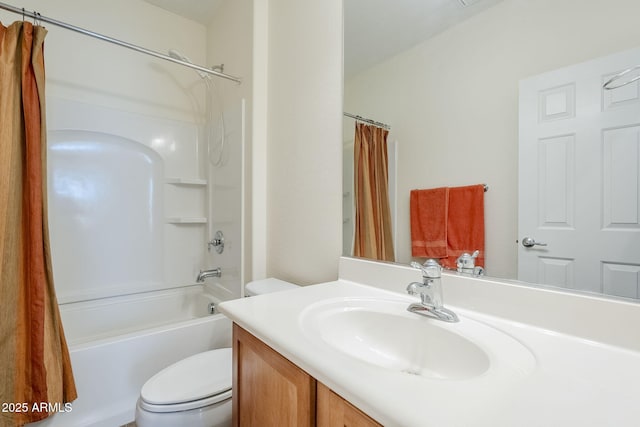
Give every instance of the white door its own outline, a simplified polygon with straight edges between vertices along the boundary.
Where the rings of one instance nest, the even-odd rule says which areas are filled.
[[[612,90],[603,90],[603,83],[621,71],[640,64],[640,49],[635,49],[529,78],[520,82],[519,189],[519,221],[518,278],[525,281],[635,298],[640,296],[640,81]],[[544,245],[523,246],[526,237]]]

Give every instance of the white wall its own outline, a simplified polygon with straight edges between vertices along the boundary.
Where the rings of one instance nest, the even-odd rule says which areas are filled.
[[[409,193],[410,189],[485,183],[491,187],[486,195],[487,269],[491,276],[516,277],[518,152],[518,81],[526,77],[636,46],[640,43],[640,28],[637,19],[640,14],[640,3],[633,0],[591,0],[587,2],[574,0],[505,0],[499,4],[431,39],[345,82],[345,110],[391,124],[390,139],[398,140],[398,238],[397,259],[407,263],[410,258]]]
[[[251,201],[250,205],[251,221],[246,224],[251,226],[251,239],[250,248],[251,252],[250,265],[252,278],[267,278],[267,168],[268,78],[268,59],[269,51],[268,46],[269,38],[268,15],[269,6],[268,1],[254,0],[253,30],[253,69],[252,82],[253,88],[252,111],[251,170]]]
[[[205,85],[193,70],[44,23],[49,32],[45,40],[45,62],[46,66],[49,127],[81,129],[105,132],[131,138],[156,150],[164,160],[166,178],[206,179],[205,147],[198,129],[204,120],[205,104]],[[28,0],[16,5],[55,19],[163,53],[172,48],[178,49],[197,63],[206,64],[206,27],[141,1],[58,0],[54,3],[41,0]],[[165,261],[157,268],[162,271],[167,285],[172,286],[194,283],[198,269],[206,267],[203,257],[206,252],[207,223],[183,224],[165,223]],[[185,219],[207,216],[204,198],[207,186],[165,184],[165,204],[164,217]],[[0,11],[0,18],[5,25],[23,18],[10,12]],[[97,241],[95,251],[103,250]],[[123,237],[122,245],[128,244]]]
[[[48,24],[43,24],[49,31],[45,41],[45,54],[48,95],[130,111],[164,116],[179,119],[193,120],[194,115],[202,114],[203,95],[199,77],[191,70]],[[107,2],[95,0],[61,0],[54,2],[42,0],[25,0],[16,5],[52,18],[164,53],[170,48],[177,48],[197,63],[205,63],[205,27],[141,1],[118,0]],[[23,19],[19,15],[0,10],[0,18],[5,25],[13,21]]]
[[[266,20],[268,27],[266,48],[268,53],[267,74],[267,112],[266,236],[266,274],[301,284],[316,283],[335,279],[337,275],[337,261],[341,251],[341,193],[342,71],[342,2],[338,0],[323,1],[301,0],[270,0],[260,19]]]

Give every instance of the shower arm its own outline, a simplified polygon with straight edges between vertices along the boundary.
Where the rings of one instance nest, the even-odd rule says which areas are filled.
[[[212,75],[236,82],[240,84],[241,80],[240,78],[220,72],[198,65],[188,62],[139,46],[69,24],[49,17],[43,16],[36,12],[30,12],[2,2],[0,2],[0,8],[23,16],[32,18],[35,22],[39,21],[44,22],[107,42],[139,52],[148,55],[184,66]]]

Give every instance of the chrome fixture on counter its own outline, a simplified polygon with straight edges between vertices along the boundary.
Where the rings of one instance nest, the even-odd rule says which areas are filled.
[[[423,282],[413,282],[408,285],[407,292],[411,295],[419,295],[421,299],[421,303],[413,303],[407,309],[408,311],[422,315],[436,318],[436,319],[448,322],[458,322],[459,320],[456,314],[450,310],[443,307],[443,298],[441,280],[441,272],[442,268],[435,259],[427,259],[423,265],[416,262],[411,263],[412,267],[420,269],[422,273]]]
[[[221,269],[220,267],[208,270],[200,270],[196,280],[197,283],[203,283],[205,278],[212,277],[221,277],[222,273]]]
[[[483,267],[479,266],[475,266],[475,260],[478,256],[481,251],[477,250],[472,254],[464,253],[457,259],[456,264],[457,268],[457,272],[471,275],[476,276],[483,275],[484,271]]]

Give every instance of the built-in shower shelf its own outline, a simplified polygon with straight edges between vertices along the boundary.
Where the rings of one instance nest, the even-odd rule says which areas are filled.
[[[201,186],[206,186],[208,181],[204,179],[194,178],[187,178],[173,177],[171,178],[167,178],[165,182],[168,184],[178,185]]]
[[[166,219],[166,222],[170,224],[206,224],[208,220],[204,217],[170,217]]]

